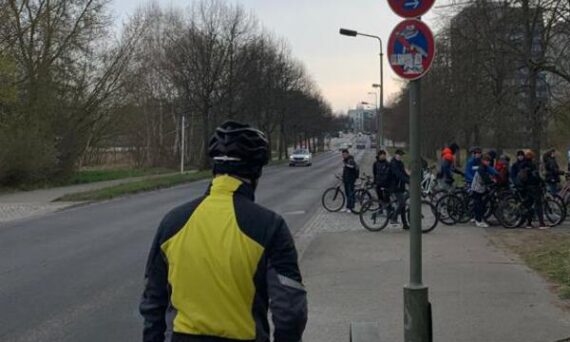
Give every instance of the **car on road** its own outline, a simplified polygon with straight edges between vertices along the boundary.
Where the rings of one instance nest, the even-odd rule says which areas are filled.
[[[306,166],[311,166],[312,164],[312,155],[309,150],[305,149],[298,149],[293,152],[290,157],[290,161],[289,166],[295,166],[299,165]]]

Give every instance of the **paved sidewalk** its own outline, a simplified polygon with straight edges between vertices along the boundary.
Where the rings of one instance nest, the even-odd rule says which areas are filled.
[[[29,191],[25,191],[5,194],[0,195],[0,223],[28,217],[36,216],[63,209],[78,203],[76,202],[52,202],[67,194],[76,193],[100,189],[117,185],[129,183],[147,179],[177,174],[178,173],[171,173],[165,174],[126,178],[114,180],[74,185]]]
[[[553,342],[570,337],[570,313],[561,309],[557,297],[549,291],[549,284],[515,258],[491,245],[487,237],[493,231],[478,229],[471,226],[456,227],[438,226],[433,232],[424,236],[424,281],[429,287],[434,319],[434,341],[444,342],[521,342]],[[389,227],[379,233],[371,233],[361,228],[356,215],[328,213],[321,209],[296,237],[301,257],[302,270],[309,297],[309,322],[304,340],[318,342],[348,341],[350,321],[379,321],[381,341],[394,342],[403,340],[403,286],[408,280],[409,268],[409,236],[402,229]]]

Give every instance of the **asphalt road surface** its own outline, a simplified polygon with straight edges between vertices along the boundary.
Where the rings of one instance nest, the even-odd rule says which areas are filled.
[[[138,313],[138,303],[142,291],[144,267],[148,251],[159,221],[171,209],[204,193],[208,184],[207,180],[180,187],[132,196],[116,200],[70,209],[36,218],[0,225],[0,341],[75,341],[140,341],[142,320]],[[324,188],[334,183],[333,174],[341,169],[339,152],[329,152],[314,158],[312,167],[291,168],[286,165],[267,168],[257,191],[257,201],[283,215],[293,232],[300,230],[320,204],[320,197]]]

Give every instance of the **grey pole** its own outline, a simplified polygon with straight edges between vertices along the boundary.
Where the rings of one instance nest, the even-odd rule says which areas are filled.
[[[410,152],[412,167],[409,187],[410,195],[410,282],[404,288],[404,342],[427,342],[432,341],[431,332],[431,309],[428,300],[428,288],[422,284],[422,241],[421,218],[421,190],[420,186],[421,178],[420,128],[421,98],[421,85],[420,80],[411,81],[410,90]]]
[[[380,39],[380,110],[377,120],[378,130],[380,134],[380,146],[383,147],[385,142],[384,129],[384,97],[383,66],[383,58],[384,56],[382,46],[382,42]]]
[[[377,133],[378,135],[380,131],[379,120],[378,120],[380,113],[378,105],[378,93],[374,92],[370,92],[367,94],[372,95],[376,96],[375,97],[375,105],[376,119],[375,117],[376,123],[376,127]],[[377,147],[378,150],[382,147],[378,146]]]
[[[181,120],[181,154],[180,169],[180,173],[183,174],[184,172],[184,166],[185,146],[185,115],[182,115]]]

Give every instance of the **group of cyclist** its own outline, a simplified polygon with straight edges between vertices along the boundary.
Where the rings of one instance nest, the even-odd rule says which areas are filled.
[[[528,210],[525,219],[527,228],[549,229],[544,220],[544,211],[543,207],[544,189],[553,194],[559,193],[561,177],[567,173],[561,170],[557,161],[557,151],[553,149],[548,150],[543,156],[542,160],[544,167],[544,177],[542,177],[535,159],[536,155],[532,150],[520,150],[516,152],[516,159],[512,164],[509,156],[505,154],[498,156],[497,152],[492,149],[485,151],[479,147],[474,147],[469,150],[469,156],[464,169],[459,170],[456,157],[460,150],[458,144],[452,144],[442,149],[437,175],[439,189],[451,193],[455,187],[455,173],[464,178],[465,188],[472,198],[472,222],[478,227],[488,227],[483,218],[485,211],[485,195],[494,187],[500,190],[504,190],[516,187],[524,199],[524,205]],[[404,230],[409,228],[405,213],[406,197],[406,186],[409,182],[409,174],[402,161],[404,151],[399,149],[389,161],[386,150],[379,150],[372,168],[375,188],[379,201],[389,203],[392,195],[397,201],[396,215],[392,215],[392,224],[397,224],[397,217],[400,217]],[[346,212],[353,211],[355,204],[355,183],[359,176],[359,167],[348,150],[342,150],[344,164],[343,175],[343,181],[347,198]],[[535,216],[538,220],[538,226],[532,225]],[[423,168],[427,168],[427,163],[422,159]]]
[[[504,189],[514,186],[521,191],[525,200],[525,206],[529,209],[526,218],[526,228],[534,228],[532,222],[535,216],[538,218],[539,229],[548,229],[549,227],[544,220],[543,199],[545,186],[550,193],[555,194],[560,190],[560,177],[566,173],[561,171],[556,159],[557,153],[555,149],[550,149],[543,155],[544,173],[544,178],[540,176],[539,168],[535,160],[536,154],[531,150],[519,150],[516,154],[516,161],[510,166],[510,157],[502,154],[498,159],[496,150],[489,150],[485,154],[479,146],[470,149],[470,155],[463,172],[457,169],[455,156],[458,150],[457,145],[452,144],[442,150],[439,171],[437,176],[440,187],[446,190],[452,189],[454,184],[453,173],[461,174],[464,178],[466,188],[470,193],[474,201],[473,211],[474,223],[479,227],[489,227],[483,220],[484,208],[484,196],[492,185]]]
[[[398,149],[390,160],[387,159],[387,153],[384,149],[378,151],[373,168],[374,183],[378,199],[384,202],[389,202],[392,194],[396,199],[398,204],[395,215],[393,215],[392,224],[398,224],[397,218],[400,217],[404,229],[409,229],[409,225],[405,214],[406,196],[406,185],[409,184],[409,175],[401,158],[406,154],[403,150]],[[340,210],[344,212],[349,212],[353,211],[355,204],[355,198],[354,193],[355,183],[359,176],[359,168],[348,150],[343,150],[342,155],[344,164],[343,173],[343,181],[347,198],[347,202],[346,209]]]

